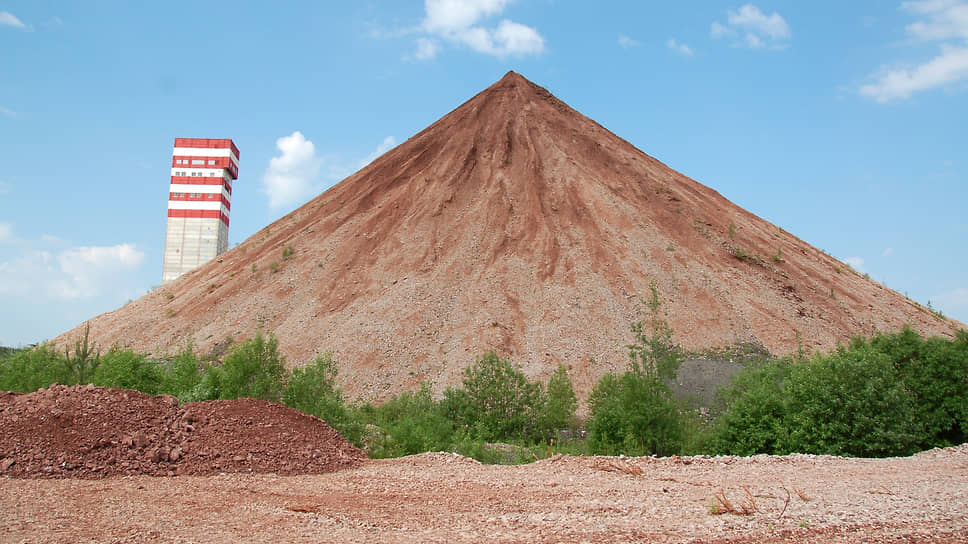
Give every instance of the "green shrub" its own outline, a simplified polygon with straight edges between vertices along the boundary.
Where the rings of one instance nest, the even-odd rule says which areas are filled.
[[[446,389],[443,404],[444,413],[458,425],[468,430],[475,438],[485,441],[538,438],[541,433],[539,418],[545,406],[545,396],[541,382],[530,382],[524,374],[513,366],[509,361],[502,359],[494,352],[488,352],[473,365],[465,369],[461,389]]]
[[[431,451],[442,451],[449,450],[454,442],[455,427],[453,422],[442,413],[440,405],[433,399],[430,387],[424,382],[418,392],[404,392],[373,409],[374,413],[373,418],[380,431],[370,445],[367,453],[374,458],[397,457]]]
[[[45,343],[26,350],[17,351],[4,357],[0,362],[0,390],[20,392],[32,392],[55,383],[64,384],[73,384],[73,378],[69,372],[62,356],[50,345]]]
[[[898,378],[888,357],[861,341],[828,356],[818,356],[807,363],[793,366],[783,388],[788,398],[786,425],[789,432],[786,443],[781,446],[781,452],[803,452],[870,457],[913,454],[923,433],[914,397]]]
[[[588,436],[590,448],[597,453],[609,455],[623,454],[628,455],[645,455],[649,454],[668,455],[680,452],[683,445],[681,406],[673,397],[671,390],[661,381],[630,370],[620,376],[609,374],[601,379],[589,397],[589,404],[591,415],[588,425]]]
[[[890,357],[862,340],[856,340],[848,347],[839,349],[834,353],[796,362],[789,360],[769,362],[739,374],[721,396],[725,400],[725,409],[715,422],[711,446],[712,452],[742,455],[762,453],[785,454],[794,452],[871,457],[913,454],[925,440],[922,412],[915,396],[898,375]]]
[[[547,386],[546,401],[539,420],[539,426],[548,433],[552,434],[564,429],[573,430],[577,427],[576,412],[578,403],[571,379],[564,365],[559,364],[556,370],[549,378]]]
[[[159,364],[147,361],[145,356],[137,353],[130,349],[122,349],[114,347],[103,355],[92,377],[93,384],[98,386],[125,389],[134,389],[152,395],[157,394],[162,390],[163,370]]]
[[[920,446],[924,448],[955,445],[968,441],[968,331],[961,330],[953,341],[938,337],[925,339],[908,327],[897,333],[876,335],[870,343],[873,348],[884,354],[892,361],[899,378],[915,397],[916,419],[924,424],[924,434]]]
[[[748,368],[734,377],[729,386],[719,391],[717,397],[724,411],[715,419],[708,448],[712,453],[738,455],[772,454],[780,452],[783,446],[788,443],[786,422],[788,410],[782,387],[791,367],[790,360],[770,360],[762,364]]]
[[[198,392],[198,388],[204,378],[203,370],[194,352],[192,345],[188,344],[177,356],[165,365],[162,382],[161,392],[178,397],[181,401],[200,400],[194,398],[193,394]]]
[[[345,437],[352,442],[359,443],[362,435],[362,429],[355,419],[350,416],[341,391],[336,384],[336,377],[338,373],[338,365],[332,358],[330,352],[318,357],[301,368],[293,369],[282,397],[284,403],[290,407],[318,417],[340,432]]]
[[[232,347],[229,351],[220,367],[207,365],[207,375],[200,385],[203,390],[209,390],[205,396],[213,395],[219,399],[233,399],[245,397],[257,398],[277,402],[282,399],[287,374],[284,357],[278,352],[278,340],[271,333],[267,339],[259,331],[254,338]]]
[[[507,465],[515,465],[531,463],[536,460],[535,454],[527,447],[519,444],[499,443],[487,443],[466,433],[460,433],[453,447],[453,451],[461,455],[472,458],[484,464]]]
[[[588,424],[589,442],[592,450],[599,453],[636,455],[655,454],[665,455],[680,452],[683,446],[683,407],[676,401],[667,381],[673,379],[684,355],[680,347],[673,342],[671,329],[659,313],[660,301],[655,281],[650,286],[651,296],[647,304],[651,313],[648,321],[640,321],[631,325],[635,341],[629,348],[630,361],[628,370],[619,377],[609,373],[601,379],[589,397],[590,419]]]

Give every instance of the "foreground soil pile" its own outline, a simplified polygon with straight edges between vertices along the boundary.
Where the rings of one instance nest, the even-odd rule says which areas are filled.
[[[830,542],[968,542],[968,445],[895,459],[850,459],[797,455],[783,457],[723,458],[553,458],[518,467],[486,466],[453,454],[434,453],[383,461],[368,461],[356,468],[322,475],[286,476],[251,474],[164,477],[132,476],[90,480],[0,478],[0,541],[9,542],[556,542],[707,542],[711,543]],[[737,511],[748,508],[748,515],[710,513],[723,505],[716,496],[724,497]]]
[[[79,386],[68,387],[55,385],[30,394],[0,393],[0,475],[21,478],[99,478],[118,475],[208,475],[222,473],[318,474],[358,466],[365,455],[349,443],[323,421],[277,404],[251,399],[180,404],[174,397],[146,395],[137,391]]]

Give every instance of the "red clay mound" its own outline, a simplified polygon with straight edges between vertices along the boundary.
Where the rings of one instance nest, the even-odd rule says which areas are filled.
[[[320,419],[273,403],[252,399],[190,403],[179,406],[176,398],[168,396],[150,396],[136,391],[82,386],[54,386],[29,394],[0,393],[0,475],[26,478],[97,478],[127,474],[168,475],[206,475],[224,472],[243,472],[289,474],[317,474],[358,466],[366,456]]]

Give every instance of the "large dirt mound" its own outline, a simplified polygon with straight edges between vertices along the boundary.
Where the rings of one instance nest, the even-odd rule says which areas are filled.
[[[240,472],[288,474],[318,474],[358,466],[366,456],[321,420],[275,403],[252,399],[179,404],[176,398],[168,396],[150,396],[136,391],[84,386],[54,386],[28,394],[0,393],[0,475],[28,478],[98,478],[125,474],[170,475],[203,475]]]
[[[961,325],[938,315],[857,272],[790,233],[738,207],[713,190],[665,166],[531,82],[513,72],[382,157],[211,262],[121,308],[90,320],[91,336],[103,346],[118,345],[160,356],[180,350],[191,338],[198,349],[208,350],[228,337],[247,338],[260,329],[275,332],[282,352],[296,365],[328,350],[334,353],[347,394],[377,400],[431,381],[438,392],[461,381],[461,370],[490,348],[520,365],[529,377],[545,379],[561,362],[568,366],[579,397],[585,397],[603,373],[621,371],[626,367],[631,322],[641,318],[642,301],[655,281],[677,340],[690,349],[717,348],[737,342],[759,344],[776,354],[831,349],[855,335],[896,330],[907,324],[925,335],[951,335]],[[54,341],[68,344],[83,334],[83,325]]]

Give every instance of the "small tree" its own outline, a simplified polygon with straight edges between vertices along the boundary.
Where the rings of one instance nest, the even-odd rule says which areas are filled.
[[[206,379],[216,398],[223,399],[234,399],[242,397],[249,397],[278,402],[282,397],[285,386],[286,369],[284,356],[278,352],[278,341],[272,333],[266,339],[259,330],[253,339],[234,346],[226,356],[221,367],[210,367]]]
[[[656,282],[653,279],[650,283],[650,298],[646,303],[649,310],[648,320],[635,322],[631,326],[635,342],[628,346],[630,358],[630,370],[646,379],[660,381],[674,379],[679,366],[684,357],[684,353],[681,347],[673,341],[673,331],[666,321],[662,317],[660,313],[661,302]]]
[[[892,362],[899,378],[915,397],[917,414],[915,418],[924,424],[924,436],[921,444],[922,448],[957,445],[968,440],[968,331],[958,331],[955,340],[947,340],[939,337],[924,339],[907,325],[901,332],[875,335],[870,344],[878,351],[887,355]]]
[[[83,384],[87,384],[96,371],[100,363],[100,353],[93,344],[89,344],[89,323],[86,323],[83,338],[76,340],[74,347],[74,354],[72,358],[70,348],[65,348],[65,357],[64,362],[69,373],[72,377],[75,383]]]
[[[638,321],[631,326],[636,341],[629,347],[629,368],[621,377],[609,374],[601,379],[589,398],[591,417],[589,423],[589,442],[593,449],[602,453],[649,454],[671,454],[680,451],[683,439],[681,409],[666,381],[674,379],[683,355],[682,349],[672,341],[672,330],[659,313],[661,303],[656,282],[650,284],[651,297],[647,302],[649,310],[648,321]]]
[[[189,342],[176,357],[167,364],[163,376],[162,392],[175,396],[183,401],[198,400],[192,395],[198,392],[197,389],[204,377],[202,370],[191,343]]]
[[[788,403],[783,388],[783,383],[792,368],[791,359],[767,361],[759,365],[749,367],[733,377],[729,385],[716,393],[721,412],[713,425],[710,447],[713,453],[737,455],[774,454],[780,452],[784,444],[788,443],[789,429],[787,425]]]
[[[444,407],[445,413],[459,425],[464,425],[476,438],[487,441],[532,438],[538,435],[538,416],[544,408],[545,397],[541,382],[529,382],[525,375],[508,361],[500,358],[495,352],[488,352],[472,366],[464,369],[463,388],[445,390]]]
[[[549,378],[545,406],[541,419],[541,426],[546,432],[553,433],[563,429],[572,429],[576,426],[575,415],[578,403],[571,379],[564,364],[559,364],[556,370]]]
[[[333,427],[337,427],[347,419],[347,412],[341,390],[337,387],[335,379],[338,373],[338,365],[328,352],[308,363],[302,368],[293,369],[282,397],[283,401],[287,406],[316,416],[325,421]]]

